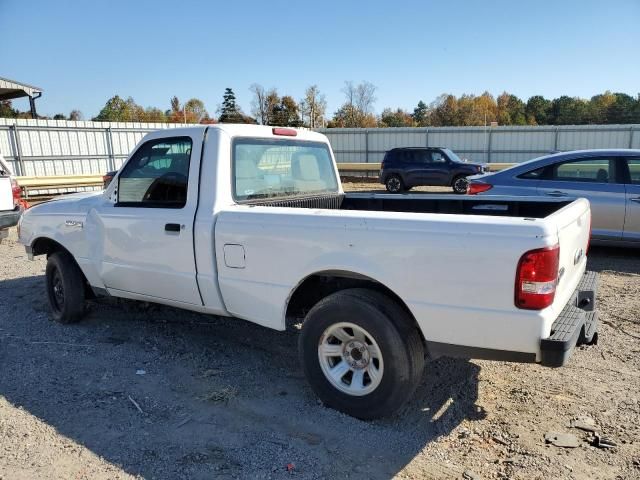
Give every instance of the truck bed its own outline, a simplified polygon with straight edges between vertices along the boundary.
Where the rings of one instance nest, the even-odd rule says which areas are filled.
[[[290,208],[312,208],[369,211],[426,213],[506,216],[511,217],[544,218],[571,203],[571,200],[561,199],[526,197],[511,197],[497,196],[493,197],[457,196],[442,194],[411,194],[403,195],[368,193],[347,193],[272,200],[264,199],[247,202],[252,205],[289,207]]]

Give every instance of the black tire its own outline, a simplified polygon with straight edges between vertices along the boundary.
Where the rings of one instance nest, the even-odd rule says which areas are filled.
[[[319,302],[310,310],[305,319],[299,341],[299,353],[305,374],[315,393],[325,405],[360,419],[372,419],[390,415],[399,409],[406,400],[411,397],[421,380],[424,367],[424,347],[419,333],[412,319],[397,303],[382,293],[366,289],[355,288],[340,291],[330,295]],[[324,336],[325,331],[334,325],[343,322],[348,322],[366,330],[378,345],[384,364],[380,382],[371,392],[361,396],[351,395],[340,390],[330,382],[323,370],[319,354],[319,346]]]
[[[404,183],[399,175],[395,174],[392,174],[387,177],[385,184],[386,190],[390,193],[402,193],[405,189]]]
[[[459,175],[454,178],[452,182],[452,186],[454,193],[459,194],[466,194],[468,187],[469,183],[467,179],[464,175]]]
[[[83,274],[73,258],[67,252],[56,252],[49,256],[46,268],[46,288],[52,319],[63,324],[78,322],[85,314],[85,283]]]

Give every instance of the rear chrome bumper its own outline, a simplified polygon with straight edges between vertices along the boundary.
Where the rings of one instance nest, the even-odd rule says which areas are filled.
[[[585,272],[573,295],[556,320],[552,324],[550,336],[541,340],[541,364],[550,367],[560,367],[566,364],[575,346],[585,344],[596,344],[598,337],[597,331],[598,327],[598,315],[596,305],[596,298],[598,283],[598,275],[594,272]]]

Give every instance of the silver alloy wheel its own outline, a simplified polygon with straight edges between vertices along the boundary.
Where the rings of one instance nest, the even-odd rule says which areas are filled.
[[[459,177],[454,183],[453,188],[456,193],[466,193],[468,186],[468,180],[464,177]]]
[[[378,387],[382,379],[384,368],[382,353],[376,341],[366,330],[359,326],[348,322],[341,322],[332,325],[326,329],[322,335],[318,344],[318,356],[323,373],[332,386],[349,395],[356,396],[361,396],[369,394]]]
[[[400,179],[396,176],[391,176],[387,181],[387,186],[390,192],[399,192],[401,188],[401,183]]]

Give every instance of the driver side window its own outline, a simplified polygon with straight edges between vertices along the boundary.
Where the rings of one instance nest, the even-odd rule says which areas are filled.
[[[186,203],[188,183],[188,176],[192,144],[191,137],[175,137],[152,140],[144,144],[136,151],[119,176],[118,183],[118,199],[116,206],[159,208],[183,208]]]

